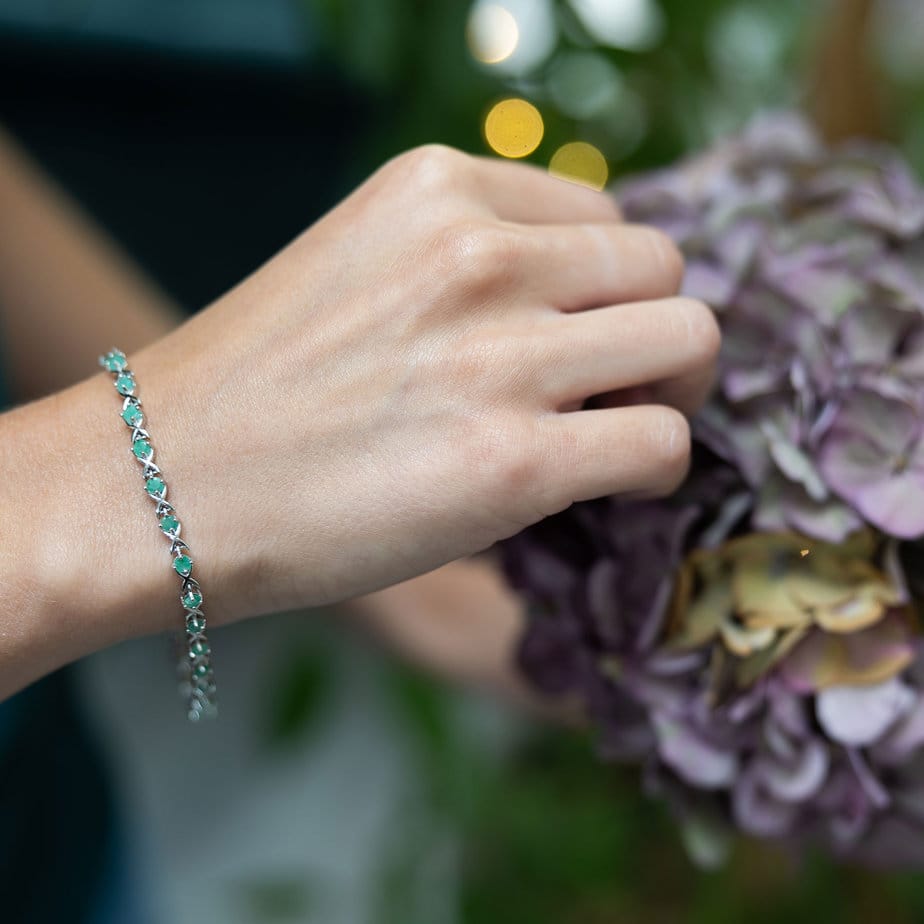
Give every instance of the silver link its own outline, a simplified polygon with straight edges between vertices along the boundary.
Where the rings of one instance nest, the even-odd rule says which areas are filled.
[[[177,641],[181,650],[177,666],[180,692],[186,702],[187,718],[192,722],[217,716],[217,691],[211,659],[211,651],[206,632],[206,617],[202,610],[204,601],[199,582],[190,575],[178,575],[181,581],[180,601],[183,608],[183,631],[177,633]],[[165,500],[168,490],[166,480],[160,468],[153,462],[154,450],[147,429],[143,426],[135,426],[122,418],[131,431],[132,444],[139,439],[147,441],[152,447],[146,458],[137,458],[131,446],[132,455],[141,464],[141,473],[145,483],[144,494],[152,501],[158,521],[167,514],[175,515],[175,508]],[[114,348],[99,358],[99,364],[112,374],[114,385],[119,376],[130,376],[134,381],[133,395],[122,396],[120,415],[130,407],[136,407],[142,414],[141,424],[147,424],[147,416],[141,404],[138,383],[130,369],[124,353]],[[171,556],[187,555],[192,559],[187,543],[179,537],[180,527],[175,532],[163,533],[170,543]],[[145,482],[154,476],[164,482],[164,490],[159,496],[148,493]],[[188,609],[183,601],[184,595],[193,592],[200,598],[197,606]],[[192,619],[196,619],[195,628],[189,626]]]

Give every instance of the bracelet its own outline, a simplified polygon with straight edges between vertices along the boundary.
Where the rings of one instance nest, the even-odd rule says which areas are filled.
[[[143,427],[145,419],[134,374],[129,368],[125,354],[119,350],[113,349],[99,358],[100,366],[112,373],[115,389],[123,399],[120,417],[131,430],[131,454],[140,463],[145,492],[154,503],[160,529],[170,542],[173,570],[181,580],[180,601],[185,622],[185,641],[179,663],[180,691],[186,701],[188,719],[193,722],[217,715],[216,688],[210,654],[211,650],[206,634],[206,619],[202,610],[203,598],[199,583],[192,577],[193,561],[187,544],[180,538],[181,524],[172,505],[166,500],[167,484],[161,471],[154,461],[154,453],[149,434]]]

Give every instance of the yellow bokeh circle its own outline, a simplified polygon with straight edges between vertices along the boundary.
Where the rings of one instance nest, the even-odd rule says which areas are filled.
[[[606,159],[600,150],[594,146],[585,142],[572,142],[562,146],[553,155],[549,165],[549,172],[553,175],[585,185],[597,190],[602,190],[606,185],[609,175]]]
[[[544,132],[544,124],[541,114],[535,106],[520,98],[509,98],[496,103],[487,114],[484,125],[484,133],[487,143],[496,153],[509,158],[521,158],[529,155],[540,145]]]

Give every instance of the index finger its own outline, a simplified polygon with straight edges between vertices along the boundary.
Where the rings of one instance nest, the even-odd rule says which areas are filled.
[[[610,194],[553,176],[543,169],[533,165],[479,156],[474,158],[476,182],[488,205],[500,219],[511,222],[553,224],[568,223],[608,223],[622,221],[622,216],[614,197]]]

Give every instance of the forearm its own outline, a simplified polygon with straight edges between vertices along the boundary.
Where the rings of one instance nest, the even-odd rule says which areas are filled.
[[[0,415],[0,691],[0,700],[55,668],[117,641],[174,625],[178,617],[177,585],[170,571],[168,555],[142,491],[137,467],[127,449],[126,428],[118,421],[118,400],[106,376],[100,375],[52,396]]]
[[[74,383],[86,374],[85,358],[115,343],[132,351],[163,335],[180,321],[180,313],[80,211],[37,170],[0,129],[0,339],[7,376],[18,399],[28,400]]]

